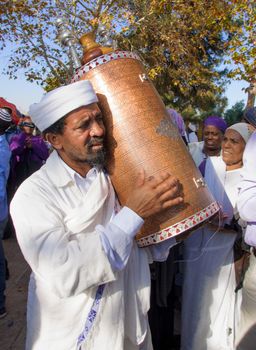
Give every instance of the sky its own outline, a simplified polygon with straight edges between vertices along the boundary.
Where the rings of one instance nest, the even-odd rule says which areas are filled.
[[[19,77],[19,78],[15,80],[10,80],[6,75],[0,75],[0,96],[6,99],[10,102],[16,105],[16,106],[20,112],[27,114],[30,104],[34,103],[39,102],[41,98],[44,93],[43,89],[35,83],[30,83],[26,81],[23,77]],[[232,83],[227,86],[226,94],[225,94],[228,99],[228,108],[232,107],[236,102],[243,101],[246,103],[247,99],[247,95],[242,89],[247,87],[248,83],[241,81],[232,81]]]

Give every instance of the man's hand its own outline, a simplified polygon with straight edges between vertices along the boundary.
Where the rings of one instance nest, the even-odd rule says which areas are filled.
[[[129,197],[125,205],[131,209],[144,219],[152,215],[179,204],[183,202],[183,197],[181,191],[181,187],[179,182],[176,178],[165,171],[160,172],[153,176],[146,178],[144,169],[138,175],[137,179],[135,183],[134,188]]]

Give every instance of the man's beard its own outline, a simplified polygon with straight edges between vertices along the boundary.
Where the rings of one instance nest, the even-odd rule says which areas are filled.
[[[106,160],[106,151],[103,147],[103,149],[98,151],[95,153],[88,153],[88,156],[86,160],[86,163],[93,167],[95,167],[99,169],[101,169],[105,166]]]
[[[103,143],[103,138],[97,138],[95,137],[90,140],[87,145],[87,155],[86,164],[87,162],[90,166],[100,168],[100,169],[104,167],[106,162],[106,150]],[[101,143],[103,144],[103,148],[95,152],[93,152],[92,147],[93,145]]]

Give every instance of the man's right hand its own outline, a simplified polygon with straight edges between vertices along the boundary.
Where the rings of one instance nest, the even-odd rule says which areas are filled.
[[[144,219],[154,214],[161,212],[162,210],[170,208],[183,202],[183,196],[181,192],[181,187],[178,179],[173,176],[169,173],[165,171],[162,171],[155,175],[150,177],[146,178],[144,169],[138,175],[138,176],[133,189],[125,205],[135,212]]]

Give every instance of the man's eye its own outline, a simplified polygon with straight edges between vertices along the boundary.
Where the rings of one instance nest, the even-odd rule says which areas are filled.
[[[100,123],[103,123],[103,117],[104,116],[100,115],[96,117],[96,121]]]
[[[90,121],[86,121],[88,122],[85,122],[78,128],[83,129],[88,129],[90,126]]]

